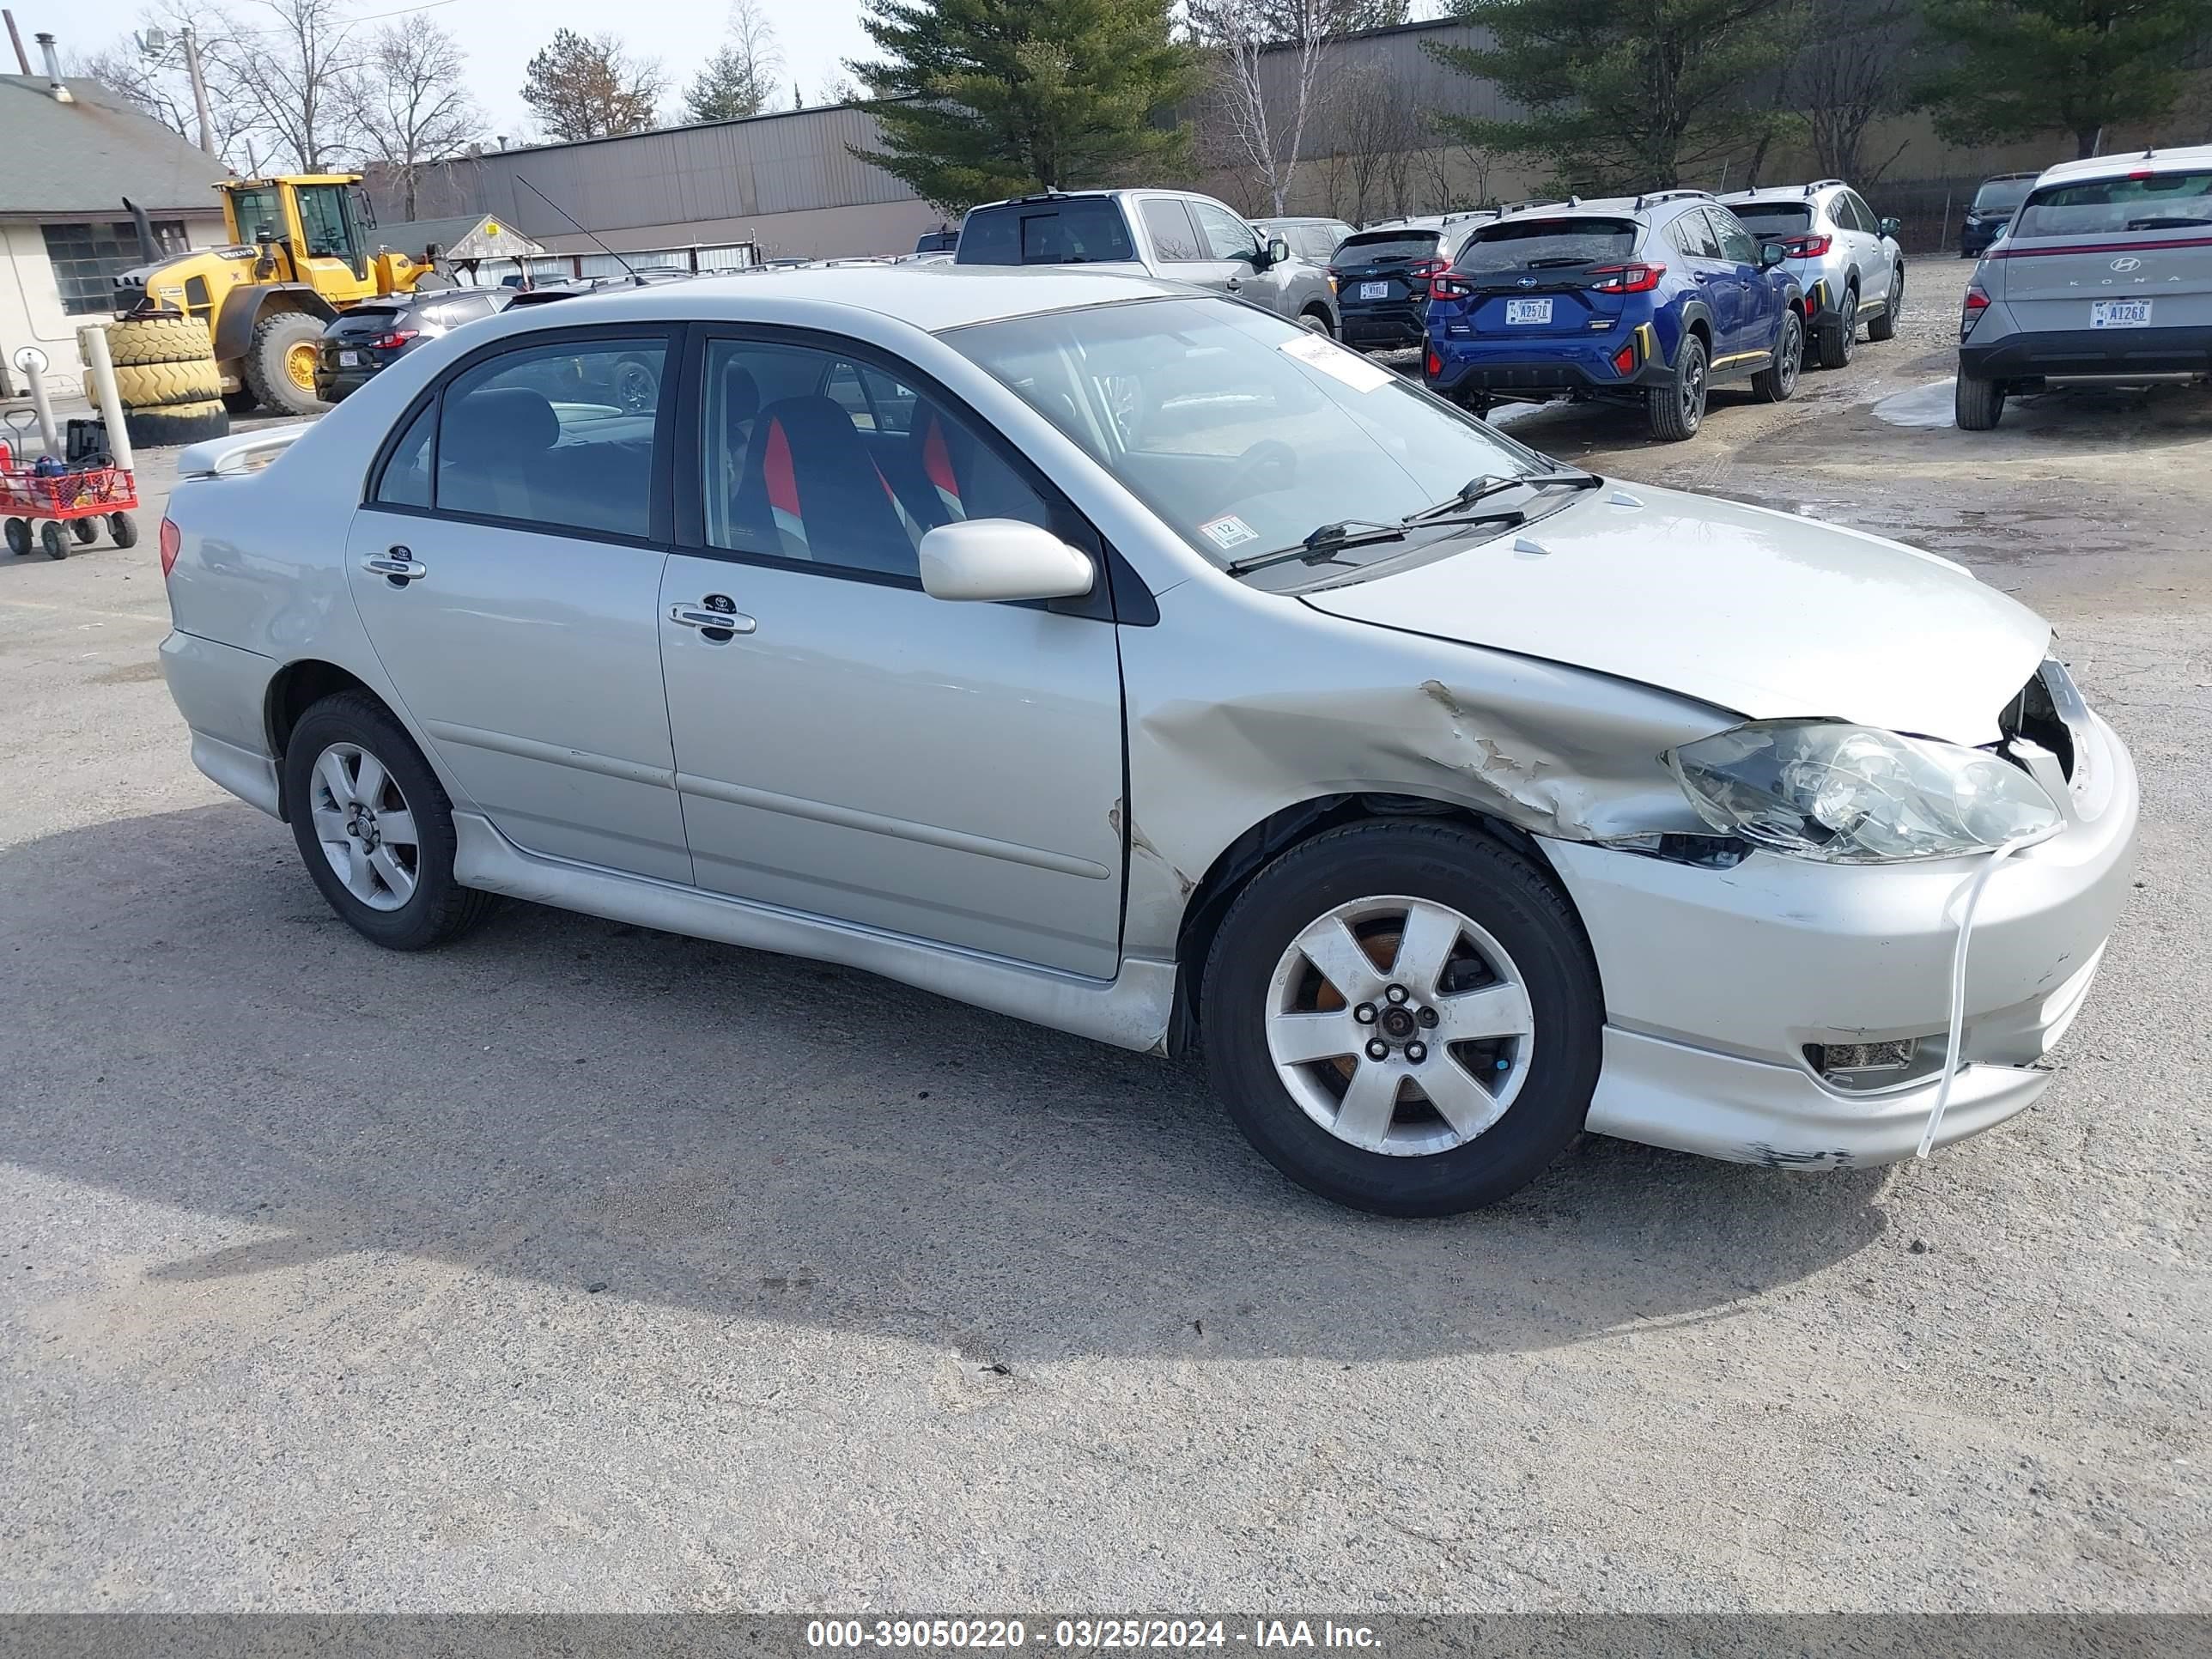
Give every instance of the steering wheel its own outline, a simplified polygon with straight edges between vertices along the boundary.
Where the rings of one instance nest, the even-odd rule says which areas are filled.
[[[1225,506],[1257,495],[1284,491],[1296,487],[1300,464],[1297,453],[1288,444],[1278,440],[1261,440],[1243,452],[1229,479],[1221,502]]]

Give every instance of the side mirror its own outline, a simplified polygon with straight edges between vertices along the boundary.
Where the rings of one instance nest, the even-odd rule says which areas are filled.
[[[1883,237],[1894,239],[1900,235],[1903,226],[1901,218],[1893,216],[1885,216],[1879,221],[1879,232]]]
[[[1269,266],[1288,262],[1293,257],[1286,239],[1278,235],[1268,239],[1265,246],[1266,263]]]
[[[920,572],[925,591],[934,599],[957,601],[1007,602],[1079,597],[1091,592],[1097,577],[1092,560],[1044,529],[1018,520],[979,519],[941,526],[925,533],[918,550]]]
[[[1759,262],[1762,267],[1770,268],[1778,266],[1785,261],[1789,256],[1788,248],[1779,241],[1761,243],[1759,253]]]

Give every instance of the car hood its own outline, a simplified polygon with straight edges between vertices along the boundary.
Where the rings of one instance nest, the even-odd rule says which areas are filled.
[[[2039,617],[1946,559],[1856,531],[1751,506],[1644,486],[1605,486],[1527,526],[1419,567],[1304,595],[1306,604],[1340,617],[1528,655],[1638,681],[1755,718],[1826,716],[1975,746],[1997,740],[1999,713],[2032,676],[2049,648],[2050,628]]]

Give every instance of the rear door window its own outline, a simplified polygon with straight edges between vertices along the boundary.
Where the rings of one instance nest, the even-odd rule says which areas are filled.
[[[1567,270],[1580,266],[1620,262],[1633,253],[1638,228],[1633,222],[1595,218],[1512,221],[1482,228],[1458,256],[1457,269],[1475,275],[1519,270]]]
[[[2015,210],[2025,198],[2033,181],[2027,179],[1987,180],[1978,189],[1972,204],[1976,210],[1985,212],[2008,212]]]
[[[1705,212],[1719,242],[1721,258],[1726,261],[1741,264],[1757,264],[1760,258],[1757,240],[1728,210],[1709,209]]]
[[[1097,263],[1134,260],[1137,255],[1119,204],[1109,198],[1074,198],[1044,203],[1010,204],[973,211],[964,223],[956,255],[956,263],[1007,265]]]
[[[1139,209],[1158,259],[1166,263],[1189,263],[1201,261],[1206,258],[1186,204],[1180,198],[1156,198],[1145,200]]]
[[[2201,228],[2212,223],[2212,169],[2059,184],[2038,190],[2028,198],[2011,229],[2014,241],[2035,238],[2169,229]]]

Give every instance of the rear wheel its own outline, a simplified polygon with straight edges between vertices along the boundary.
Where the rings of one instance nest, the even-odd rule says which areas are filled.
[[[97,518],[86,518],[70,521],[70,527],[79,544],[88,544],[95,539],[98,531]]]
[[[135,545],[137,538],[136,522],[128,513],[118,512],[107,516],[106,521],[111,538],[118,549],[128,549]]]
[[[1816,329],[1815,340],[1821,368],[1836,370],[1848,365],[1855,350],[1858,322],[1858,295],[1856,288],[1846,287],[1834,318]]]
[[[2005,388],[1999,381],[1972,376],[1961,372],[1956,379],[1954,392],[1954,415],[1956,425],[1963,430],[1984,431],[1994,428],[1999,422],[2006,398]]]
[[[449,800],[428,764],[392,715],[370,697],[351,691],[327,697],[311,707],[292,731],[284,757],[284,801],[297,844],[312,878],[339,916],[369,940],[389,948],[412,951],[443,943],[474,927],[492,907],[492,896],[461,887],[454,880],[455,835]]]
[[[1301,314],[1299,320],[1302,325],[1310,331],[1334,338],[1335,331],[1326,312],[1316,306],[1308,309]]]
[[[1364,823],[1328,832],[1290,851],[1259,873],[1231,907],[1209,955],[1202,982],[1202,1040],[1209,1076],[1231,1117],[1259,1151],[1291,1179],[1335,1201],[1389,1215],[1449,1215],[1498,1200],[1535,1177],[1581,1128],[1597,1078],[1603,1010],[1595,965],[1571,909],[1534,867],[1486,836],[1455,823]]]
[[[1701,424],[1708,394],[1706,349],[1700,337],[1687,333],[1680,344],[1671,384],[1651,388],[1646,394],[1648,424],[1652,435],[1664,441],[1680,441],[1693,437]]]
[[[1901,264],[1894,271],[1885,306],[1881,314],[1869,324],[1868,331],[1869,341],[1886,342],[1894,337],[1901,314],[1905,289],[1905,274]]]
[[[1796,388],[1803,357],[1804,340],[1802,321],[1796,312],[1786,313],[1771,365],[1753,376],[1753,389],[1760,400],[1775,404],[1790,398]]]

